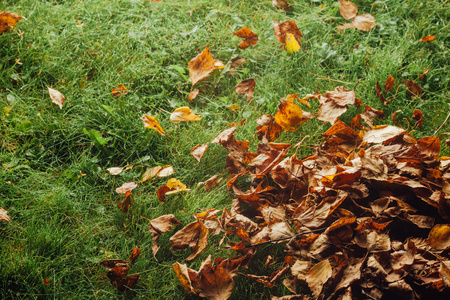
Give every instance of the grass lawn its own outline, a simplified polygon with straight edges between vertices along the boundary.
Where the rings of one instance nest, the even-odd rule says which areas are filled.
[[[8,211],[12,222],[0,222],[0,299],[82,299],[99,298],[189,299],[171,266],[177,261],[183,263],[191,251],[171,252],[169,239],[175,232],[194,220],[193,214],[205,208],[230,208],[233,197],[224,180],[209,192],[196,184],[218,174],[226,179],[225,160],[228,152],[220,146],[212,143],[199,164],[189,153],[195,145],[208,143],[231,123],[247,119],[236,131],[236,139],[249,141],[251,150],[259,142],[255,134],[256,121],[262,114],[276,114],[280,98],[297,93],[301,98],[310,93],[331,91],[340,85],[353,89],[363,104],[359,109],[353,106],[339,118],[348,124],[354,115],[364,111],[364,104],[384,111],[385,118],[375,120],[375,124],[390,124],[408,129],[416,138],[433,135],[449,113],[449,80],[450,8],[446,0],[353,0],[361,13],[371,13],[378,25],[368,32],[352,29],[338,31],[337,26],[347,21],[339,14],[339,2],[330,0],[288,0],[294,9],[286,11],[272,7],[271,0],[163,0],[157,3],[147,0],[2,0],[0,11],[10,11],[25,17],[0,37],[0,206]],[[152,178],[133,190],[135,201],[126,214],[116,207],[123,197],[114,190],[125,182],[141,180],[146,168],[171,164],[175,170],[174,176],[190,188],[190,192],[167,196],[164,203],[157,199],[156,192],[169,178]],[[213,57],[229,66],[234,57],[244,57],[246,61],[233,76],[226,72],[228,67],[216,71],[204,81],[196,85],[200,90],[199,96],[191,102],[186,99],[191,89],[187,63],[209,45]],[[117,293],[98,262],[107,259],[126,259],[136,245],[143,251],[129,273],[142,275],[134,289],[124,294]],[[232,299],[263,299],[290,294],[280,282],[273,290],[239,274]],[[302,42],[303,50],[288,54],[275,37],[272,21],[282,22],[293,20],[303,34]],[[375,93],[377,79],[382,87],[388,75],[393,75],[397,85],[405,80],[413,80],[422,88],[423,97],[411,97],[403,84],[391,104],[383,105]],[[297,143],[307,134],[306,144],[314,145],[331,125],[313,118],[294,132],[284,132],[277,142]],[[181,224],[161,237],[156,261],[152,255],[152,237],[148,230],[148,220],[166,214],[174,214]],[[187,265],[196,270],[208,255],[225,258],[235,256],[235,250],[218,249],[220,235],[210,238],[207,250]],[[186,105],[202,118],[200,122],[170,123],[169,112]],[[242,40],[232,33],[246,26],[259,35],[256,46],[242,50],[237,47]],[[236,93],[234,85],[247,78],[255,78],[256,86],[252,101]],[[157,117],[167,136],[144,127],[140,116],[145,114]],[[47,86],[59,91],[67,97],[62,110],[50,101]],[[450,121],[440,129],[441,155],[450,155],[446,142]],[[256,256],[249,271],[253,274],[271,275]],[[283,253],[283,244],[262,246],[258,255]],[[414,128],[413,112],[416,108],[422,111],[424,119],[421,128]],[[114,98],[111,91],[122,83],[131,92]],[[107,168],[130,166],[117,176],[109,175]],[[436,39],[427,43],[418,41],[427,35],[435,35]],[[226,108],[236,103],[242,108],[236,112]],[[312,100],[311,112],[317,112],[318,102]],[[300,155],[308,155],[310,150],[305,147]],[[398,124],[391,117],[396,110]],[[387,94],[392,99],[396,89]]]

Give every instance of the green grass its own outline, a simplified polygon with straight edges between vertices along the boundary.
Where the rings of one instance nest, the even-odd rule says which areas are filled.
[[[378,24],[370,33],[353,30],[338,32],[335,27],[345,21],[339,14],[338,1],[289,1],[295,8],[287,13],[273,8],[270,1],[219,0],[163,1],[157,4],[147,0],[95,0],[73,1],[5,0],[0,3],[0,10],[15,12],[25,17],[11,30],[0,36],[0,162],[0,207],[7,209],[13,222],[0,224],[0,299],[69,299],[112,298],[189,299],[170,266],[176,261],[183,262],[189,252],[170,252],[169,236],[194,220],[192,215],[204,208],[229,208],[232,196],[223,184],[207,193],[195,184],[224,171],[226,152],[221,146],[212,144],[199,164],[190,155],[190,149],[198,144],[208,143],[231,122],[248,119],[236,132],[237,139],[250,141],[253,147],[258,143],[255,134],[256,120],[260,115],[277,112],[278,100],[289,94],[298,93],[300,97],[318,91],[324,92],[342,84],[351,89],[356,85],[356,94],[365,104],[384,111],[386,116],[376,124],[393,124],[390,117],[395,110],[401,110],[399,126],[411,129],[415,122],[411,118],[414,109],[420,109],[425,116],[422,127],[413,131],[415,137],[432,135],[448,115],[449,83],[449,8],[446,0],[419,1],[409,0],[353,1],[362,13],[372,13]],[[156,191],[168,178],[153,179],[134,190],[135,203],[126,215],[115,206],[122,198],[113,191],[124,182],[139,180],[147,167],[172,164],[176,171],[175,177],[192,189],[190,193],[168,196],[165,204],[156,199]],[[188,62],[208,45],[214,57],[226,63],[238,55],[248,60],[234,77],[219,71],[199,85],[202,94],[190,104],[186,99],[191,87],[186,78]],[[110,284],[98,262],[108,258],[126,259],[135,246],[141,247],[142,253],[130,272],[142,275],[135,290],[125,295],[118,294]],[[424,99],[409,97],[401,86],[397,98],[384,108],[374,92],[377,78],[382,85],[390,73],[399,82],[406,79],[415,80],[424,90]],[[303,46],[307,52],[286,53],[275,38],[271,21],[294,20],[304,35]],[[156,262],[151,253],[152,241],[145,218],[152,219],[172,212],[182,224],[173,231],[162,236]],[[264,299],[268,296],[289,294],[282,285],[270,290],[242,276],[237,276],[234,299]],[[312,145],[330,125],[312,119],[294,133],[285,133],[278,141],[297,142],[307,134],[316,134],[306,142]],[[189,106],[203,117],[201,121],[178,125],[171,123],[166,112],[181,106]],[[247,25],[260,36],[256,47],[241,50],[236,46],[241,42],[232,33]],[[236,254],[229,250],[217,250],[219,238],[211,238],[208,249],[187,266],[196,269],[207,255],[225,258]],[[256,76],[255,97],[250,103],[233,88],[239,81]],[[155,131],[144,128],[140,119],[143,114],[155,115],[168,135],[163,137]],[[51,103],[46,86],[59,90],[67,97],[63,110]],[[443,155],[450,154],[445,142],[450,124],[446,124],[439,132]],[[270,275],[261,262],[255,259],[248,273]],[[132,93],[115,99],[110,91],[123,83]],[[109,175],[106,168],[128,165],[134,167],[116,176]],[[85,131],[98,131],[106,144],[96,144]],[[350,108],[342,119],[347,122],[362,109]],[[226,107],[237,102],[242,108],[240,112],[230,112]],[[434,42],[420,43],[420,37],[436,34]],[[280,246],[268,246],[260,251],[284,251]],[[423,80],[418,79],[425,69],[431,69]],[[184,76],[177,71],[181,66],[185,71]],[[45,286],[42,279],[48,279],[51,283]],[[325,78],[347,82],[339,83]]]

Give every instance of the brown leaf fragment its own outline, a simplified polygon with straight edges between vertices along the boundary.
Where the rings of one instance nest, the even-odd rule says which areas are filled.
[[[170,117],[170,121],[176,123],[193,121],[197,121],[201,120],[201,117],[197,116],[193,111],[193,110],[188,107],[181,107],[176,109],[171,113]]]
[[[314,297],[318,297],[322,290],[323,286],[328,280],[332,274],[332,269],[329,260],[325,259],[313,266],[308,272],[305,277],[307,283]]]
[[[200,162],[208,147],[208,144],[200,144],[202,145],[198,145],[191,149],[191,155],[199,162]]]
[[[169,240],[172,244],[171,251],[178,251],[186,249],[187,247],[191,248],[192,252],[185,260],[191,260],[198,256],[202,251],[206,248],[208,240],[208,229],[201,221],[197,221],[191,223],[187,225],[182,229],[173,235]]]
[[[10,222],[11,220],[9,216],[7,215],[7,211],[4,209],[0,207],[0,221]]]
[[[412,117],[416,122],[416,127],[419,128],[421,127],[423,120],[423,114],[420,110],[416,109],[415,109],[413,113],[413,117]]]
[[[287,11],[291,9],[292,9],[292,7],[288,2],[288,0],[272,0],[272,6],[282,10]]]
[[[279,42],[281,42],[284,46],[286,43],[286,38],[288,33],[293,35],[295,39],[301,48],[301,37],[303,37],[303,35],[298,28],[295,22],[293,21],[289,21],[289,20],[282,23],[276,22],[274,21],[272,22],[275,33],[275,36]]]
[[[441,261],[439,272],[443,281],[445,286],[448,287],[450,287],[450,261]]]
[[[426,42],[433,41],[435,39],[435,35],[430,35],[422,37],[419,41],[422,42]]]
[[[220,176],[222,175],[218,174],[213,176],[204,182],[200,182],[196,185],[199,186],[203,184],[205,185],[205,190],[208,191],[213,187],[218,185],[219,184],[221,180]]]
[[[146,181],[155,176],[162,177],[166,177],[174,174],[175,172],[172,166],[170,165],[167,165],[163,166],[158,166],[151,168],[147,169],[143,175],[143,179],[139,182],[142,183]]]
[[[190,93],[187,98],[188,101],[192,101],[193,100],[197,97],[199,93],[199,89],[195,88],[197,89],[195,89],[192,91]]]
[[[377,110],[372,108],[368,105],[366,105],[365,108],[364,112],[361,115],[362,119],[371,127],[373,127],[373,119],[378,118],[383,118],[384,116],[384,112],[380,110]]]
[[[404,84],[406,85],[407,89],[406,93],[414,97],[422,97],[423,93],[422,90],[418,84],[412,80],[404,80]]]
[[[100,266],[107,270],[111,270],[116,267],[119,266],[124,267],[128,266],[128,262],[124,260],[118,259],[108,259],[110,260],[106,260],[99,262]]]
[[[421,75],[419,76],[419,80],[422,80],[430,70],[431,69],[425,69]]]
[[[310,297],[307,295],[290,295],[286,296],[279,297],[273,296],[271,296],[270,300],[310,300]]]
[[[252,47],[257,44],[258,40],[258,36],[256,33],[252,32],[248,26],[245,27],[235,32],[233,34],[240,38],[244,38],[244,41],[238,46],[240,49],[244,49],[250,46],[252,46]]]
[[[420,138],[417,142],[417,148],[425,155],[435,157],[439,155],[440,151],[440,140],[438,136],[427,136],[429,137],[424,137]]]
[[[414,255],[411,251],[407,251],[401,250],[400,251],[396,251],[390,254],[390,262],[393,270],[398,270],[404,268],[405,266],[409,266],[413,264],[414,260]]]
[[[357,15],[358,9],[356,5],[350,1],[339,0],[340,13],[343,18],[347,20],[349,20],[353,18]]]
[[[215,59],[210,55],[209,48],[209,44],[202,52],[194,58],[190,60],[189,65],[188,63],[189,74],[192,84],[192,86],[208,77],[215,70],[226,66],[219,60]]]
[[[280,100],[279,108],[274,118],[276,123],[281,126],[283,130],[292,132],[297,130],[299,126],[307,121],[312,117],[304,115],[303,117],[303,112],[300,106],[299,106],[293,101],[298,98],[297,94],[292,95],[288,95],[285,99]]]
[[[337,30],[340,31],[355,28],[353,23],[344,23],[342,24],[341,24],[337,26]]]
[[[153,244],[152,245],[152,253],[155,258],[157,256],[156,255],[160,247],[157,244],[160,236],[164,233],[168,232],[173,229],[174,225],[179,225],[180,223],[175,217],[173,214],[167,214],[169,215],[164,215],[150,221],[148,230],[152,235]]]
[[[198,291],[197,291],[193,288],[192,283],[190,278],[193,274],[193,276],[197,275],[196,272],[188,268],[187,269],[187,265],[176,262],[172,266],[180,282],[185,290],[188,294],[197,294]],[[190,277],[190,273],[192,274]]]
[[[118,208],[124,213],[127,213],[134,200],[134,196],[132,195],[131,191],[127,191],[122,201],[123,202],[117,203]]]
[[[121,84],[117,86],[117,89],[113,88],[112,89],[112,96],[115,97],[120,97],[120,96],[128,94],[130,91],[122,84]]]
[[[391,75],[390,74],[386,80],[385,84],[384,89],[386,93],[390,91],[394,86],[395,84],[395,80],[393,76]]]
[[[377,79],[376,86],[376,93],[378,97],[381,101],[383,105],[389,104],[388,103],[388,102],[384,97],[382,93],[381,86],[380,87],[379,83]]]
[[[335,290],[335,292],[341,289],[347,288],[349,286],[354,282],[360,279],[361,275],[361,268],[364,261],[364,258],[360,258],[350,257],[348,263],[347,267],[343,271],[339,281],[336,285]]]
[[[140,248],[139,248],[136,246],[133,250],[128,259],[129,260],[131,265],[133,265],[139,256],[141,252]]]
[[[54,89],[52,89],[49,87],[47,87],[48,89],[49,94],[51,99],[53,103],[57,104],[60,108],[61,110],[65,102],[65,98],[62,93]]]
[[[445,250],[449,248],[450,248],[450,225],[446,224],[438,224],[433,227],[430,232],[428,236],[428,243],[430,247],[434,250],[439,250],[437,251]]]
[[[231,62],[230,66],[227,72],[225,73],[232,75],[234,75],[239,67],[246,62],[246,59],[241,57],[236,57],[232,59]]]
[[[3,12],[0,12],[0,35],[7,31],[11,28],[18,22],[24,17],[22,17],[15,13],[5,11],[1,11]]]
[[[238,128],[234,127],[231,127],[231,128],[224,130],[217,135],[211,142],[211,143],[216,144],[222,144],[228,141],[236,130]]]
[[[253,95],[256,84],[255,80],[252,78],[250,78],[242,81],[235,86],[235,89],[238,94],[247,96],[247,101],[250,101],[253,97]]]
[[[354,27],[360,30],[364,31],[368,31],[375,27],[377,25],[375,20],[373,16],[369,14],[361,14],[363,15],[358,15],[353,18],[352,22]]]
[[[233,290],[234,286],[233,275],[226,269],[221,264],[216,266],[212,266],[211,264],[206,264],[206,266],[202,266],[201,270],[198,272],[201,274],[200,279],[198,284],[200,289],[199,296],[206,297],[212,300],[225,300],[231,297]]]
[[[123,194],[127,194],[125,193],[130,192],[137,187],[138,184],[135,182],[126,182],[121,186],[117,188],[116,189],[116,193]]]

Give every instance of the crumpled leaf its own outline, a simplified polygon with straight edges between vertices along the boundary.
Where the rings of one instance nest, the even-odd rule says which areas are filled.
[[[0,221],[10,222],[11,220],[9,216],[7,215],[7,211],[4,209],[0,207]]]
[[[138,258],[141,252],[140,247],[139,249],[136,245],[132,252],[128,258],[128,261],[129,259],[131,265],[133,265]]]
[[[208,77],[214,70],[219,69],[226,66],[219,60],[212,58],[209,51],[209,44],[202,52],[190,61],[188,65],[189,73],[190,78],[192,82],[192,86]]]
[[[252,78],[250,78],[242,81],[235,86],[236,92],[241,95],[246,95],[247,97],[247,101],[249,101],[253,98],[253,94],[256,84],[255,80]]]
[[[423,114],[420,110],[416,109],[413,112],[413,117],[412,117],[416,122],[417,129],[418,128],[420,128],[422,124],[423,120]]]
[[[395,80],[394,77],[391,75],[390,74],[386,80],[384,88],[386,93],[387,92],[389,91],[394,87],[395,83],[394,84]]]
[[[237,36],[241,38],[244,38],[244,40],[238,47],[242,49],[244,49],[250,46],[252,46],[252,47],[257,44],[258,40],[258,36],[256,33],[252,32],[248,26],[247,26],[233,33]]]
[[[164,201],[166,195],[168,195],[185,191],[190,191],[190,189],[187,189],[185,185],[175,178],[170,178],[167,183],[158,189],[157,194],[157,196],[160,201]]]
[[[167,215],[163,215],[150,221],[148,230],[152,235],[152,242],[153,240],[152,249],[152,253],[156,260],[156,255],[160,247],[158,246],[158,242],[161,235],[172,230],[175,225],[179,225],[180,223],[175,217],[172,213]]]
[[[358,10],[357,6],[350,1],[339,0],[340,13],[343,18],[347,20],[349,20],[353,18],[357,15]]]
[[[170,121],[174,122],[175,123],[185,122],[192,121],[198,121],[202,118],[194,114],[193,110],[188,107],[181,107],[176,109],[175,109],[170,116]]]
[[[48,89],[49,94],[51,99],[53,103],[57,104],[60,108],[61,110],[65,102],[65,98],[62,93],[54,89],[52,89],[49,87],[47,87]]]
[[[419,41],[422,42],[426,42],[433,41],[435,39],[435,35],[430,35],[422,37]]]
[[[132,195],[131,191],[127,191],[125,194],[124,198],[121,203],[117,203],[118,208],[124,213],[127,213],[134,200],[134,196]]]
[[[137,187],[138,184],[135,182],[126,182],[121,186],[117,188],[116,189],[116,193],[123,194],[130,192]]]
[[[15,13],[5,11],[1,11],[3,12],[0,12],[0,35],[7,31],[11,28],[18,22],[24,17],[22,17]]]
[[[220,174],[218,174],[213,176],[204,182],[200,182],[196,185],[199,186],[204,184],[205,186],[205,190],[208,191],[213,187],[218,185],[220,182],[221,181]]]
[[[230,66],[226,74],[234,75],[239,67],[246,62],[246,59],[241,57],[237,57],[239,56],[232,58]]]
[[[191,260],[198,256],[206,247],[208,242],[208,235],[209,231],[207,227],[200,221],[196,221],[187,225],[182,229],[174,234],[169,240],[172,244],[171,251],[178,251],[186,249],[187,247],[191,248],[192,252],[185,260]]]
[[[406,85],[407,89],[406,93],[414,97],[422,97],[423,93],[422,90],[418,84],[412,80],[404,80],[404,84]]]
[[[140,118],[143,120],[144,126],[146,128],[150,128],[155,130],[161,134],[161,135],[165,135],[165,133],[164,131],[157,120],[155,119],[157,118],[148,115],[144,115]]]
[[[279,108],[277,112],[274,117],[275,122],[279,125],[286,131],[296,131],[300,125],[307,121],[311,118],[311,114],[307,113],[308,112],[303,113],[302,108],[295,103],[294,102],[295,99],[299,99],[296,93],[293,95],[289,95],[284,99],[280,100]]]
[[[207,150],[208,146],[208,144],[200,144],[202,145],[198,145],[191,149],[191,155],[199,162],[200,162],[203,156]]]
[[[363,137],[362,137],[364,142],[371,143],[381,143],[394,137],[404,133],[406,132],[406,130],[402,128],[389,125],[384,125],[382,126],[375,126],[370,130],[364,133]]]

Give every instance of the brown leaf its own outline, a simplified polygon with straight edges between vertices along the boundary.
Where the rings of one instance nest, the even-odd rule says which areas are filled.
[[[155,119],[157,118],[148,115],[144,115],[140,118],[143,120],[144,127],[153,129],[160,133],[161,135],[165,135],[165,133],[164,131],[157,120]]]
[[[143,179],[139,182],[142,183],[146,181],[155,176],[162,177],[166,177],[174,174],[175,172],[172,166],[170,165],[167,165],[163,166],[158,166],[151,168],[147,169],[143,175]]]
[[[47,87],[48,89],[49,94],[51,99],[53,103],[57,104],[60,108],[61,110],[65,102],[65,98],[62,93],[54,89],[52,89],[49,87]]]
[[[340,276],[340,281],[336,284],[335,291],[337,291],[341,289],[346,288],[361,277],[361,267],[364,261],[363,257],[362,259],[358,258],[351,257],[352,258],[349,258],[348,266],[343,270],[341,278]]]
[[[196,272],[190,269],[184,264],[181,264],[177,262],[172,265],[172,266],[180,282],[185,290],[188,294],[197,294],[198,292],[193,288],[192,283],[190,278],[190,274],[194,273],[193,276],[197,275]]]
[[[222,175],[218,174],[213,176],[204,182],[200,182],[196,185],[199,186],[203,184],[205,185],[205,190],[208,191],[213,187],[218,185],[219,184],[221,180],[220,176]]]
[[[170,117],[170,121],[176,123],[194,121],[198,121],[202,118],[194,114],[193,110],[188,107],[181,107],[176,109],[171,113]]]
[[[190,93],[187,98],[188,101],[192,101],[193,100],[197,97],[199,93],[199,89],[195,88],[197,89],[195,89],[191,92]]]
[[[301,42],[300,38],[304,36],[303,35],[298,28],[295,22],[293,21],[286,21],[282,23],[277,22],[273,21],[272,23],[274,28],[275,33],[275,37],[276,37],[278,41],[285,45],[286,43],[286,38],[288,33],[293,35],[295,39],[300,46],[301,48]]]
[[[433,227],[430,232],[428,236],[428,243],[430,247],[434,250],[439,250],[437,251],[444,250],[450,248],[450,225],[444,224],[438,224]]]
[[[189,62],[188,66],[190,78],[193,86],[197,83],[203,80],[209,76],[216,69],[226,67],[220,60],[213,59],[209,52],[209,44],[203,51]]]
[[[431,69],[425,69],[421,75],[419,76],[419,80],[422,80],[430,70]]]
[[[232,75],[234,75],[239,67],[246,62],[246,58],[236,57],[232,59],[231,62],[229,69],[226,73]]]
[[[3,11],[1,12],[0,13],[0,35],[1,35],[5,32],[11,28],[19,21],[24,17],[18,15],[18,14],[10,12]]]
[[[137,187],[138,184],[135,182],[126,182],[121,186],[117,188],[116,189],[116,193],[123,194],[127,194],[125,193],[130,192]]]
[[[352,22],[354,27],[360,30],[364,31],[368,31],[375,27],[377,25],[373,16],[369,14],[363,14],[361,15],[357,15],[357,16],[353,18]]]
[[[156,255],[160,247],[158,245],[158,241],[161,234],[168,232],[173,229],[174,225],[179,225],[180,223],[175,217],[173,214],[167,214],[169,215],[164,215],[150,221],[148,230],[152,235],[153,244],[152,245],[152,253],[155,258],[157,256]]]
[[[0,207],[0,221],[10,222],[11,220],[9,216],[7,215],[7,211],[4,209]]]
[[[130,264],[133,265],[139,256],[141,252],[140,248],[139,248],[136,246],[133,250],[128,259],[129,261],[130,259]]]
[[[389,125],[384,125],[382,126],[375,126],[370,130],[366,132],[363,136],[363,141],[369,143],[381,143],[385,141],[395,137],[401,134],[406,133],[406,130],[402,128]]]
[[[435,39],[435,35],[430,35],[423,37],[418,41],[422,42],[426,42],[433,41]]]
[[[120,174],[125,167],[111,167],[113,168],[108,168],[107,171],[112,175],[116,175]]]
[[[391,75],[390,74],[386,80],[384,88],[386,93],[392,89],[394,87],[395,83],[394,84],[395,80],[394,77]]]
[[[288,2],[287,0],[272,0],[272,3],[273,7],[278,7],[276,8],[281,9],[285,11],[292,9],[292,7]]]
[[[108,259],[110,260],[106,260],[99,262],[100,266],[107,270],[111,270],[116,267],[118,266],[122,267],[126,267],[128,266],[128,262],[124,260],[116,259]]]
[[[208,144],[200,144],[202,145],[198,145],[191,149],[191,155],[199,162],[200,162],[208,147]]]
[[[234,287],[233,275],[221,265],[214,266],[210,265],[206,265],[201,272],[199,271],[201,275],[199,283],[200,292],[199,295],[203,297],[207,297],[212,300],[225,300],[231,297]]]
[[[216,144],[222,144],[228,141],[236,130],[236,127],[231,127],[231,128],[224,130],[217,135],[211,142],[211,143]]]
[[[414,97],[422,97],[423,93],[419,85],[412,80],[404,80],[404,83],[407,87],[407,89],[406,93]]]
[[[182,229],[173,235],[169,240],[172,244],[171,251],[177,251],[186,249],[187,247],[191,248],[192,252],[185,260],[191,260],[198,256],[202,251],[206,248],[208,240],[208,229],[201,221],[197,221],[191,223],[187,225]]]
[[[416,122],[417,128],[420,128],[422,124],[423,120],[423,114],[420,110],[416,109],[415,109],[413,113],[413,117],[412,117]]]
[[[328,259],[325,259],[313,266],[308,272],[305,277],[309,287],[314,297],[318,297],[322,290],[323,286],[328,280],[332,274],[332,268]]]
[[[235,86],[235,89],[238,94],[247,96],[247,101],[249,101],[253,98],[253,94],[256,84],[255,80],[252,78],[250,78],[242,81]]]
[[[353,18],[357,15],[358,10],[357,6],[350,1],[339,0],[340,13],[343,18],[347,20],[349,20]]]
[[[371,127],[373,127],[373,119],[378,118],[383,118],[384,116],[384,112],[380,110],[377,110],[372,108],[368,105],[365,105],[365,109],[363,113],[361,115],[362,119]]]
[[[381,101],[383,105],[389,104],[388,103],[388,102],[384,97],[382,93],[381,86],[380,87],[379,83],[377,79],[376,86],[376,93],[378,97]]]
[[[112,91],[112,93],[113,97],[117,97],[128,94],[130,91],[122,84],[121,84],[117,86],[117,89],[113,88]]]
[[[429,137],[424,137],[420,138],[417,142],[417,148],[424,154],[428,156],[432,156],[436,157],[440,152],[440,140],[438,136],[427,136]]]
[[[257,44],[258,40],[258,36],[256,33],[252,32],[248,26],[245,27],[233,33],[238,37],[243,38],[244,38],[244,40],[238,47],[242,49],[244,49],[250,46],[252,46],[252,47]]]
[[[134,197],[131,192],[132,191],[127,191],[121,203],[117,203],[118,208],[124,213],[128,212],[129,209],[133,202],[134,198]]]

